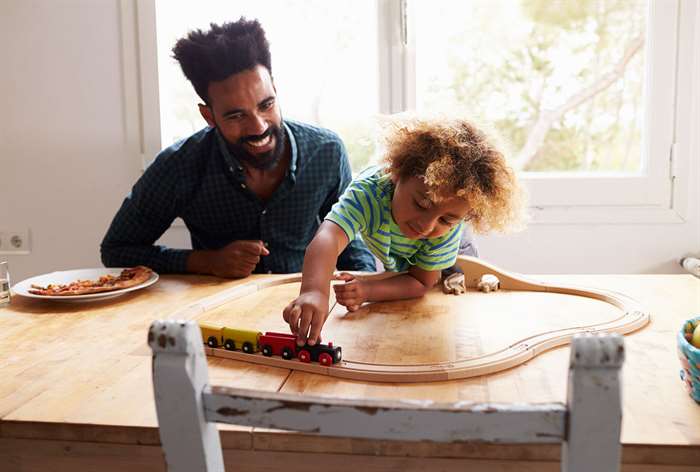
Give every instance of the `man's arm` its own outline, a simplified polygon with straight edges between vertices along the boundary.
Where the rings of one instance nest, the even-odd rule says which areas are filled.
[[[174,190],[176,177],[168,172],[161,163],[156,161],[146,171],[134,186],[131,193],[127,196],[114,218],[101,244],[101,255],[103,264],[108,267],[128,267],[145,264],[160,273],[186,272],[187,259],[192,251],[183,249],[174,249],[153,245],[169,227],[177,215],[177,200]]]
[[[358,239],[353,239],[338,257],[336,266],[340,270],[363,271],[372,272],[376,271],[376,265],[374,257],[362,241]],[[338,184],[328,196],[319,212],[320,221],[323,221],[335,202],[336,202],[348,186],[352,179],[352,175],[349,162],[345,148],[341,140],[339,141],[338,151],[339,173]]]
[[[153,245],[168,228],[179,213],[179,197],[176,192],[178,184],[176,176],[172,169],[168,169],[166,163],[156,160],[138,181],[130,194],[125,200],[113,220],[101,245],[102,263],[108,267],[129,267],[139,265],[145,265],[160,273],[195,273],[210,274],[223,277],[246,277],[255,269],[261,257],[270,254],[261,241],[249,240],[234,241],[217,250],[201,250],[175,249]]]

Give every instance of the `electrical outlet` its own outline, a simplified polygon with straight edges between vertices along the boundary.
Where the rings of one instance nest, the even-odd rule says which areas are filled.
[[[17,255],[30,254],[31,250],[30,245],[30,232],[28,228],[21,230],[0,230],[0,255]]]

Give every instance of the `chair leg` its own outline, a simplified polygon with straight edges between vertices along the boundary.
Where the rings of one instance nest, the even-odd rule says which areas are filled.
[[[567,399],[567,408],[568,414],[566,439],[562,446],[562,472],[619,472],[621,455],[620,435],[622,415],[620,380],[620,369],[624,359],[624,344],[622,336],[616,335],[577,335],[572,342]]]
[[[161,440],[169,472],[188,471],[216,472],[224,470],[224,466],[219,433],[215,423],[207,422],[203,406],[202,391],[209,382],[207,365],[199,329],[196,323],[171,320],[153,322],[149,332],[149,344],[153,351],[153,361],[152,370],[155,400]]]

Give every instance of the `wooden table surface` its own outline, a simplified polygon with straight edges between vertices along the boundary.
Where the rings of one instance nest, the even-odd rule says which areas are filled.
[[[165,470],[159,442],[150,373],[151,354],[145,340],[151,320],[169,317],[179,309],[223,289],[251,280],[233,281],[201,276],[163,276],[153,287],[99,302],[56,302],[14,297],[10,306],[0,309],[0,471],[123,470],[137,471]],[[350,315],[336,306],[324,329],[324,340],[343,346],[343,357],[357,361],[391,363],[429,363],[484,354],[541,330],[590,324],[617,316],[614,308],[602,302],[576,296],[525,292],[469,293],[451,297],[436,290],[420,300],[369,305]],[[700,406],[687,395],[680,380],[675,337],[684,319],[700,314],[700,280],[689,275],[563,275],[532,277],[543,282],[603,288],[631,296],[653,315],[650,325],[626,337],[627,358],[623,371],[623,471],[700,471]],[[334,438],[221,425],[227,467],[253,470],[306,470],[314,468],[385,470],[469,470],[538,471],[559,470],[559,447],[550,445],[489,445],[474,443],[438,444]],[[223,359],[209,359],[211,384],[345,398],[430,399],[438,401],[539,402],[565,402],[569,347],[553,349],[520,366],[496,374],[464,380],[413,384],[393,384],[352,381]],[[241,298],[197,317],[201,320],[265,331],[286,331],[280,310],[298,292],[298,284],[286,284]]]

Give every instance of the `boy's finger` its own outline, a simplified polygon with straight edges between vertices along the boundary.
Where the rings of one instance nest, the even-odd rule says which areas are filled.
[[[290,331],[295,334],[298,332],[298,323],[299,317],[301,313],[301,309],[298,305],[294,305],[289,312],[289,317],[288,322],[290,327]]]
[[[333,288],[336,294],[337,295],[345,293],[346,291],[347,286],[346,285],[342,285],[339,284],[335,285],[334,284]]]
[[[290,313],[294,306],[292,303],[289,303],[283,310],[283,318],[285,322],[289,322],[290,317]]]
[[[323,318],[319,316],[314,318],[311,324],[311,328],[308,342],[310,345],[314,345],[318,342],[320,342],[320,335],[324,322]]]
[[[334,279],[337,280],[349,281],[354,280],[355,277],[353,275],[346,272],[342,272],[334,275]]]
[[[314,313],[312,309],[307,308],[302,311],[299,323],[299,329],[297,333],[297,344],[301,346],[305,344],[307,340],[310,325],[314,317]]]

